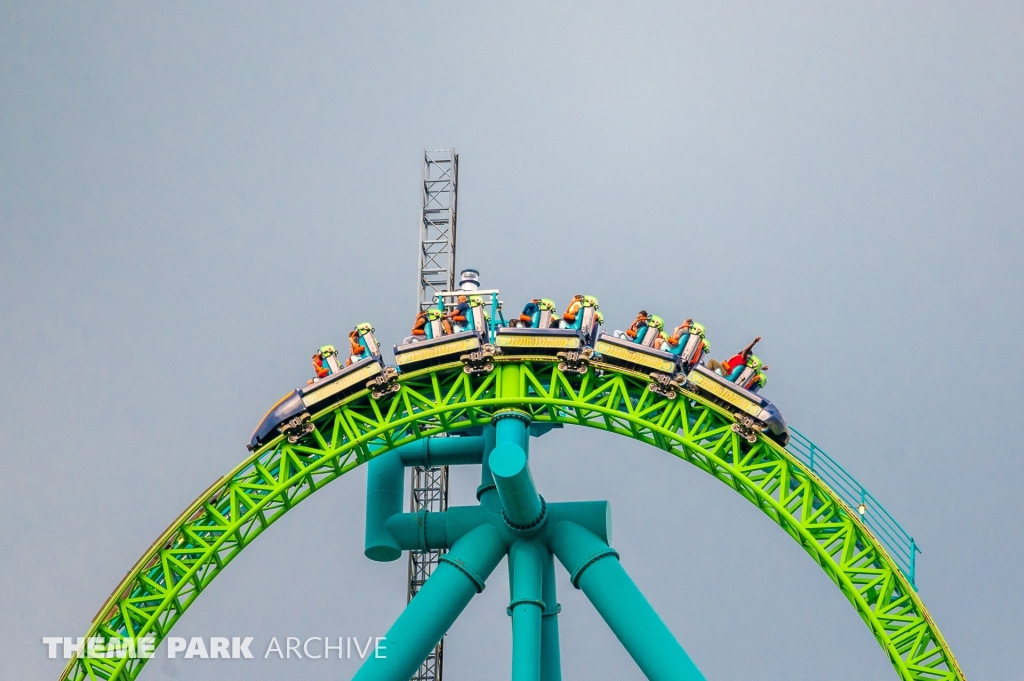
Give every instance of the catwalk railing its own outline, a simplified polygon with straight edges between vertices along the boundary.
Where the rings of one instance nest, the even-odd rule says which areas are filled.
[[[916,554],[921,552],[914,540],[872,494],[837,462],[800,432],[790,425],[791,437],[787,450],[809,467],[812,472],[824,482],[855,512],[859,514],[863,522],[886,548],[916,590]]]

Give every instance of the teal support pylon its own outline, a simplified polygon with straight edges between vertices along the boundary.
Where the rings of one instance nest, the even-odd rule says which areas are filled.
[[[512,681],[541,681],[542,634],[542,619],[545,608],[543,598],[543,580],[545,557],[551,557],[548,549],[539,542],[527,540],[519,540],[510,548],[509,559],[511,600],[509,608],[512,619]]]
[[[656,681],[705,681],[702,675],[620,565],[611,546],[611,506],[603,501],[546,504],[537,491],[526,454],[529,420],[522,412],[511,410],[494,415],[494,424],[483,427],[483,435],[463,438],[464,442],[426,440],[378,457],[371,464],[368,481],[366,555],[375,560],[392,560],[405,549],[451,549],[389,631],[385,643],[386,657],[368,659],[353,679],[357,681],[407,681],[476,593],[483,590],[486,579],[503,556],[508,553],[513,641],[511,681],[562,681],[553,552],[570,573],[571,584],[583,590],[649,680]],[[426,462],[482,463],[479,506],[462,506],[435,513],[403,513],[403,470],[406,465],[422,465]]]
[[[518,412],[510,412],[502,415],[496,426],[496,444],[488,458],[489,467],[502,503],[506,521],[513,529],[528,530],[537,527],[544,519],[544,505],[537,491],[524,446],[527,435],[527,423]]]
[[[561,681],[560,644],[559,640],[558,617],[560,606],[557,601],[557,591],[555,579],[554,562],[551,552],[547,550],[544,554],[544,562],[542,580],[542,596],[545,606],[542,616],[541,633],[541,664],[540,677],[541,681]]]
[[[472,598],[484,589],[485,581],[509,549],[508,545],[493,526],[484,524],[471,531],[456,542],[386,634],[382,657],[371,655],[354,676],[352,681],[408,681],[429,653],[455,621]]]
[[[584,528],[569,522],[560,522],[551,532],[551,546],[555,554],[569,572],[572,583],[581,589],[645,675],[651,681],[706,681],[704,677],[619,563],[618,554],[597,536]]]

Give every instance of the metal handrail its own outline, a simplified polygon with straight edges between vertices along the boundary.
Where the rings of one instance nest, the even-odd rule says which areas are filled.
[[[848,506],[851,512],[859,514],[862,521],[885,547],[916,591],[916,554],[921,552],[913,537],[905,531],[886,509],[850,474],[830,456],[796,429],[790,426],[791,437],[787,450],[808,466],[813,473],[833,490]]]

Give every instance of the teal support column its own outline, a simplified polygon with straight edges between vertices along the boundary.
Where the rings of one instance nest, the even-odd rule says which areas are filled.
[[[509,554],[510,582],[512,599],[509,608],[512,619],[512,681],[541,681],[542,632],[542,616],[546,605],[542,599],[544,558],[551,555],[546,547],[535,541],[520,540],[513,544]]]
[[[496,528],[483,524],[456,541],[450,552],[443,556],[440,563],[387,633],[381,657],[370,656],[354,677],[352,681],[408,681],[429,653],[456,620],[473,596],[483,590],[485,581],[506,553],[507,547]]]
[[[496,424],[496,446],[488,458],[489,467],[500,497],[506,521],[514,529],[526,530],[537,527],[543,520],[545,510],[541,499],[537,492],[524,447],[527,429],[527,419],[515,411],[495,416]]]
[[[461,465],[481,463],[486,439],[480,436],[463,437],[423,438],[376,457],[367,464],[367,493],[364,554],[372,560],[383,562],[394,561],[401,557],[403,549],[423,550],[444,541],[427,534],[427,516],[416,518],[398,518],[404,507],[404,467],[411,466]],[[443,526],[443,519],[435,519],[435,526],[439,523]]]
[[[643,672],[650,681],[706,681],[704,677],[619,563],[617,553],[590,531],[570,522],[560,522],[550,534],[551,549],[569,572],[573,584],[582,590]]]
[[[545,549],[542,582],[542,599],[545,605],[541,626],[541,658],[540,681],[561,681],[560,650],[558,623],[558,615],[561,607],[557,601],[557,595],[553,555]]]
[[[489,468],[489,457],[496,444],[496,434],[494,425],[488,425],[483,427],[483,451],[481,463],[481,481],[476,493],[477,500],[481,500],[487,492],[496,490],[494,480]]]
[[[496,444],[513,444],[526,450],[527,432],[530,421],[529,416],[525,413],[513,410],[495,413],[494,422]]]
[[[400,454],[396,449],[385,454],[379,455],[367,464],[367,488],[364,555],[372,560],[381,562],[394,561],[401,557],[402,551],[400,544],[385,525],[390,517],[402,513],[404,498],[404,468]]]

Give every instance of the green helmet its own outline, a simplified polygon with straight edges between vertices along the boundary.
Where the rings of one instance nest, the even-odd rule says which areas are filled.
[[[368,333],[373,333],[374,329],[370,323],[361,323],[356,325],[355,329],[360,336],[365,335]]]
[[[706,333],[705,328],[701,323],[693,322],[690,327],[690,333],[698,335],[703,338],[706,338]]]
[[[538,307],[542,310],[554,311],[556,308],[554,301],[550,299],[540,299]]]
[[[590,306],[595,308],[595,309],[599,307],[597,297],[589,296],[583,296],[583,306]]]
[[[478,296],[470,296],[468,301],[471,307],[482,307],[484,304],[482,297]]]
[[[762,366],[761,360],[755,355],[751,354],[747,359],[746,366],[752,369],[757,370]]]
[[[647,325],[655,328],[660,330],[664,328],[664,320],[656,315],[650,315],[647,321]]]
[[[319,353],[325,357],[331,355],[335,355],[337,354],[334,346],[330,345],[326,345],[319,348]]]
[[[433,321],[443,318],[443,313],[436,308],[432,307],[426,310],[426,316],[428,320]]]

